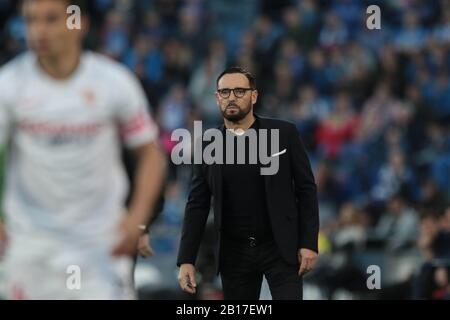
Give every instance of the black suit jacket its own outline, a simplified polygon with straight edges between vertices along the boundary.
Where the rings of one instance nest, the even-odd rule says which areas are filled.
[[[294,124],[281,120],[266,118],[255,115],[259,120],[259,129],[279,129],[279,151],[287,150],[284,154],[279,155],[279,171],[273,175],[264,176],[266,199],[260,199],[266,202],[274,238],[282,257],[290,264],[298,264],[297,252],[299,248],[307,248],[318,252],[318,238],[319,224],[317,190],[307,153]],[[190,192],[186,206],[183,226],[177,262],[178,266],[185,263],[195,264],[196,258],[211,205],[213,201],[214,223],[218,241],[216,245],[216,271],[220,269],[220,253],[222,216],[222,165],[218,164],[208,165],[204,164],[194,164]],[[270,139],[268,149],[271,150]],[[270,155],[274,154],[270,151]]]

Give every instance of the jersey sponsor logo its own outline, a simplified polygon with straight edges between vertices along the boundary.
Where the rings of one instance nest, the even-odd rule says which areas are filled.
[[[40,104],[40,102],[39,98],[35,97],[28,97],[30,98],[25,98],[21,100],[18,104],[18,107],[22,109],[29,109],[34,107]]]
[[[95,136],[99,133],[104,125],[98,122],[74,124],[47,122],[21,121],[19,124],[19,129],[48,144],[56,146],[59,145],[88,143]]]
[[[91,123],[69,124],[46,122],[20,121],[19,128],[25,131],[35,134],[90,134],[90,135],[98,133],[101,128],[104,124],[95,122]]]
[[[86,89],[83,93],[83,95],[85,102],[88,107],[91,107],[95,105],[96,99],[95,93],[90,89]]]

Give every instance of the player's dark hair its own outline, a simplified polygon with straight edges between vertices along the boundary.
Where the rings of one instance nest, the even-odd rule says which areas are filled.
[[[60,0],[66,2],[68,6],[75,5],[79,7],[80,7],[82,15],[87,13],[88,6],[88,2],[85,0]],[[22,0],[22,4],[31,1],[39,1],[37,0]]]

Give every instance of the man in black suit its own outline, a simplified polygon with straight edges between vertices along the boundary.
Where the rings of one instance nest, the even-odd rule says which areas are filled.
[[[196,293],[195,261],[210,209],[211,199],[213,199],[214,223],[218,241],[216,248],[217,271],[220,272],[225,299],[259,299],[263,275],[267,278],[273,299],[302,299],[302,276],[313,268],[317,258],[319,225],[317,191],[309,161],[295,125],[285,121],[260,117],[254,114],[253,107],[257,100],[258,94],[253,76],[245,70],[237,67],[233,67],[224,71],[217,79],[216,99],[224,118],[224,125],[219,128],[224,135],[232,134],[237,140],[245,133],[255,130],[257,134],[257,143],[244,142],[244,150],[234,147],[234,151],[224,147],[225,159],[227,153],[231,153],[230,159],[236,160],[242,152],[246,152],[244,164],[228,164],[228,158],[225,164],[194,164],[191,189],[186,207],[182,234],[177,263],[180,268],[178,280],[182,289],[190,293]],[[272,159],[276,159],[279,166],[274,174],[262,174],[264,165],[259,159],[255,164],[248,160],[252,157],[249,153],[255,145],[260,149],[276,149],[268,152]],[[275,144],[272,138],[266,145],[260,131],[277,132]]]

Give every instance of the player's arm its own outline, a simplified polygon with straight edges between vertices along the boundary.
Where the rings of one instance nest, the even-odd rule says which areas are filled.
[[[5,103],[0,95],[0,256],[2,255],[4,250],[6,246],[7,238],[5,227],[3,220],[2,200],[3,190],[3,182],[5,170],[5,160],[6,146],[9,139],[11,122],[11,117],[6,106],[6,101]]]
[[[130,214],[134,214],[134,212],[145,214],[146,211],[151,215],[144,217],[145,221],[142,225],[146,227],[144,232],[139,239],[137,247],[139,254],[144,257],[154,256],[154,252],[150,245],[149,228],[150,221],[152,221],[159,199],[164,179],[167,164],[164,154],[158,143],[151,143],[134,150],[138,160],[136,173],[134,178],[135,184],[134,190],[137,191],[132,194],[130,206]],[[147,190],[153,190],[158,192],[152,192],[146,198]],[[146,179],[147,176],[152,178]],[[144,208],[140,209],[141,205]]]
[[[153,210],[159,197],[165,175],[166,167],[166,161],[165,156],[158,144],[154,141],[132,149],[137,161],[137,167],[135,172],[133,193],[131,196],[129,211],[122,227],[134,233],[139,237],[142,232],[139,226],[146,226],[151,219],[153,214]],[[131,239],[122,246],[117,247],[113,254],[124,254],[133,252],[135,248],[135,242]],[[136,236],[129,236],[134,239]]]
[[[153,141],[132,150],[137,159],[137,167],[134,179],[134,191],[131,198],[129,213],[133,216],[140,225],[146,225],[151,220],[156,203],[159,197],[165,175],[166,167],[166,158],[158,143]]]
[[[113,254],[118,255],[135,253],[139,237],[143,234],[142,226],[146,226],[153,216],[153,212],[160,195],[166,169],[166,161],[165,156],[158,143],[158,129],[150,114],[147,100],[139,82],[130,72],[118,72],[118,86],[115,92],[115,99],[116,103],[115,116],[123,144],[136,156],[136,169],[134,173],[133,186],[128,209],[128,213],[124,218],[121,225],[123,238],[120,244],[114,249]]]

